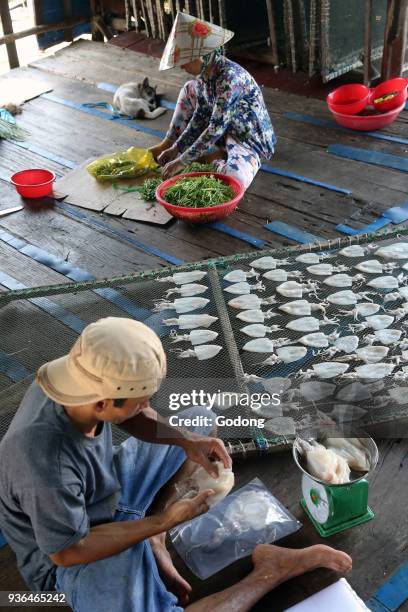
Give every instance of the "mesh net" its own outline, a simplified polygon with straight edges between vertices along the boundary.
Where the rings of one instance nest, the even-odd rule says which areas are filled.
[[[304,358],[289,364],[281,362],[266,366],[258,365],[269,355],[244,351],[243,345],[251,339],[240,331],[247,324],[237,318],[238,311],[227,304],[234,296],[224,290],[230,284],[223,280],[224,274],[235,269],[249,271],[254,260],[266,256],[290,260],[282,268],[288,272],[298,271],[303,275],[302,283],[319,281],[316,295],[303,295],[304,299],[314,303],[326,302],[329,295],[344,288],[327,286],[322,281],[327,277],[312,275],[306,269],[308,265],[294,260],[301,253],[322,251],[331,256],[322,262],[347,266],[349,275],[356,275],[355,265],[363,260],[376,258],[372,251],[362,257],[350,258],[338,254],[340,249],[358,240],[347,240],[245,254],[176,268],[102,280],[4,292],[0,294],[0,326],[2,339],[0,361],[0,439],[4,434],[39,365],[69,352],[82,327],[105,316],[135,317],[143,321],[158,333],[168,356],[168,377],[151,403],[164,417],[173,414],[168,397],[201,390],[213,394],[225,392],[250,396],[265,390],[264,381],[283,377],[291,383],[281,398],[280,412],[271,408],[259,411],[259,407],[243,403],[214,409],[225,418],[271,416],[287,417],[289,421],[276,421],[266,429],[259,429],[250,422],[243,425],[230,424],[218,432],[232,444],[242,444],[237,440],[267,438],[271,449],[289,445],[295,434],[322,423],[344,422],[365,429],[374,426],[408,422],[408,410],[403,397],[405,384],[402,376],[395,378],[395,372],[402,372],[403,362],[396,367],[391,375],[378,381],[362,381],[365,389],[346,401],[338,399],[339,391],[354,381],[338,378],[322,381],[313,376],[318,394],[325,384],[333,387],[322,398],[310,399],[310,393],[302,393],[304,379],[298,373],[311,370],[313,365],[331,360],[323,352],[309,346]],[[218,333],[215,343],[223,347],[218,356],[200,361],[194,356],[181,360],[179,350],[194,349],[188,341],[173,343],[172,330],[180,334],[188,334],[190,330],[180,330],[175,326],[166,326],[162,320],[180,317],[173,309],[154,313],[154,305],[163,299],[168,289],[178,287],[172,281],[159,282],[177,272],[198,269],[208,272],[200,282],[209,288],[202,296],[211,300],[204,309],[189,314],[208,314],[218,318],[209,329]],[[264,311],[270,308],[279,315],[265,321],[265,325],[279,325],[281,329],[268,335],[272,340],[284,337],[294,345],[308,332],[296,332],[285,327],[294,317],[283,313],[278,307],[296,298],[285,297],[276,291],[280,283],[261,278],[266,290],[254,292],[262,299],[275,295],[275,304],[261,306]],[[356,323],[352,311],[353,307],[328,304],[325,311],[328,318],[338,317],[338,324],[327,324],[319,330],[325,334],[350,335],[349,325]],[[374,241],[376,246],[401,241],[407,232],[383,232],[374,236],[359,237],[358,242],[363,245]],[[402,297],[384,302],[386,290],[377,290],[368,298],[381,307],[379,314],[401,307]],[[373,330],[368,328],[353,332],[360,337],[359,347],[364,346]],[[401,355],[401,347],[393,344],[385,361],[391,364],[391,357]],[[356,281],[350,289],[357,293],[374,289]],[[391,328],[404,330],[404,319],[394,319]],[[120,442],[126,434],[115,428],[115,441]],[[349,366],[350,373],[364,362],[352,361]],[[403,272],[400,267],[388,273],[396,277]],[[318,311],[311,314],[323,323],[323,314]],[[339,308],[350,310],[350,315],[339,315]],[[263,380],[248,379],[247,374],[257,376]],[[366,275],[366,282],[378,275]],[[255,284],[255,278],[248,278],[249,284]],[[181,296],[174,294],[169,301]]]

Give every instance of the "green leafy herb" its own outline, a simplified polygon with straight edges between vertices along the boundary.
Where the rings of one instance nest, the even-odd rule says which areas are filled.
[[[171,204],[194,208],[201,208],[215,206],[222,204],[234,198],[234,192],[230,186],[213,176],[186,177],[181,179],[167,189],[164,196],[166,201]]]
[[[0,138],[14,140],[24,140],[28,134],[28,132],[22,128],[18,127],[15,123],[12,123],[0,117]]]
[[[147,178],[138,190],[144,200],[148,202],[152,202],[156,200],[156,191],[157,187],[162,183],[162,179],[156,178]]]

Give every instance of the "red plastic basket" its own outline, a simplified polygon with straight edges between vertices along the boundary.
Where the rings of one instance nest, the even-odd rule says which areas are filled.
[[[399,108],[403,104],[404,104],[407,98],[408,79],[401,77],[390,79],[380,84],[372,90],[370,98],[372,103],[377,110],[383,113]],[[398,92],[394,97],[386,101],[376,103],[375,100],[393,92]]]
[[[170,214],[179,219],[192,223],[207,223],[223,219],[234,211],[244,195],[245,190],[241,183],[233,177],[222,174],[210,172],[195,172],[177,175],[165,181],[158,186],[156,192],[156,199]],[[213,176],[227,184],[233,189],[235,196],[233,199],[220,205],[198,209],[170,204],[165,199],[166,190],[184,177],[202,176],[203,175]]]
[[[13,185],[15,185],[17,191],[22,197],[34,199],[43,197],[51,194],[53,189],[53,182],[55,181],[56,175],[51,171],[44,169],[27,169],[13,174],[10,180]]]
[[[405,106],[405,101],[400,107],[386,113],[367,115],[350,115],[338,113],[331,109],[332,114],[336,121],[338,123],[344,127],[355,130],[364,131],[373,131],[378,130],[392,123],[402,111]]]
[[[336,89],[327,96],[327,103],[331,111],[347,115],[354,115],[360,112],[365,108],[369,101],[370,92],[369,88],[361,84],[347,84]]]

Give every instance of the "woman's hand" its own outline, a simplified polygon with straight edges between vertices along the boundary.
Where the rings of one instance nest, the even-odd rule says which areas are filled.
[[[165,150],[158,156],[157,161],[159,165],[164,166],[178,157],[179,153],[179,151],[176,145],[174,145],[169,148]]]
[[[162,171],[162,175],[164,179],[167,179],[181,172],[185,166],[178,158],[170,162],[165,165]]]

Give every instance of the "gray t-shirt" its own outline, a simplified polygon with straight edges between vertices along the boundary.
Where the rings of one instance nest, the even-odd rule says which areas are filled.
[[[103,423],[95,438],[86,437],[74,427],[63,407],[46,397],[37,384],[33,383],[28,390],[4,438],[0,443],[0,528],[17,557],[18,567],[28,586],[34,591],[53,590],[55,586],[55,567],[48,556],[69,547],[87,535],[91,525],[113,521],[121,487],[114,466],[114,454],[110,424]]]

